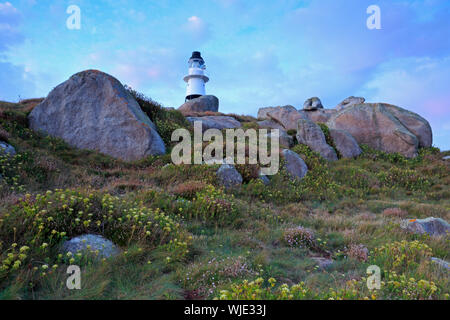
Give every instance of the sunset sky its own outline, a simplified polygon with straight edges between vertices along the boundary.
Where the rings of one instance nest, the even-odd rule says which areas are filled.
[[[431,122],[434,134],[434,144],[444,150],[450,149],[450,0],[287,0],[271,1],[257,0],[161,1],[85,0],[74,1],[20,0],[0,1],[0,100],[17,101],[21,98],[46,96],[51,89],[77,72],[87,69],[98,69],[110,74],[168,107],[177,107],[184,102],[185,84],[182,79],[187,72],[187,61],[193,50],[201,51],[211,80],[207,85],[207,92],[220,98],[220,112],[255,115],[260,107],[290,104],[300,109],[307,98],[318,95],[326,108],[332,108],[349,95],[364,96],[368,102],[387,102],[417,112]],[[368,5],[377,4],[381,10],[381,30],[369,30],[366,25]],[[66,12],[69,5],[77,5],[81,11],[81,30],[69,30],[65,22],[69,16]]]

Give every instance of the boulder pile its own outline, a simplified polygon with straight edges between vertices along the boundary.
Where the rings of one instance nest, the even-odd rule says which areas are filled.
[[[402,108],[393,105],[382,103],[365,103],[365,98],[355,97],[348,97],[334,109],[324,109],[319,99],[315,97],[307,100],[302,110],[297,110],[294,106],[273,107],[261,108],[258,112],[258,123],[261,127],[277,129],[285,131],[297,130],[297,142],[307,145],[313,150],[320,153],[323,157],[331,161],[336,160],[335,151],[326,142],[317,123],[323,123],[327,125],[336,150],[345,158],[352,158],[358,156],[361,152],[359,145],[365,144],[374,149],[390,153],[397,152],[409,158],[417,156],[419,148],[432,147],[432,131],[429,122],[417,114]]]

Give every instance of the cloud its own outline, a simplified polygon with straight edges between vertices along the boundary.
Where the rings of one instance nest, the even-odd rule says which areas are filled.
[[[450,123],[450,91],[448,91],[448,85],[450,82],[450,56],[441,58],[409,58],[394,60],[381,65],[377,69],[373,77],[362,88],[359,93],[367,98],[367,100],[374,102],[387,102],[400,106],[417,113],[425,118],[430,122],[435,133],[435,144],[450,150],[450,131],[447,124]]]
[[[20,32],[19,27],[22,17],[19,11],[9,2],[0,3],[0,58],[4,51],[8,49],[9,46],[22,42],[24,38]]]
[[[208,40],[210,36],[210,29],[208,24],[202,19],[197,16],[192,16],[187,19],[187,21],[183,26],[183,30],[187,36],[191,37],[194,41],[203,42],[204,42]]]
[[[21,98],[29,97],[34,91],[34,84],[33,77],[23,65],[19,65],[13,64],[4,60],[7,52],[11,47],[22,43],[25,39],[20,30],[20,26],[22,21],[22,14],[9,2],[0,3],[0,89],[0,100],[17,101]]]
[[[27,98],[31,97],[30,93],[33,93],[35,88],[33,76],[27,72],[23,66],[14,65],[10,63],[0,62],[0,100],[3,100],[13,102],[19,101],[20,99]]]

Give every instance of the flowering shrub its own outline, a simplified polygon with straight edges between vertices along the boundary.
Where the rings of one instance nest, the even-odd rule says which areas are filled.
[[[215,257],[209,259],[206,264],[196,263],[189,265],[185,274],[182,279],[184,287],[188,288],[190,290],[195,290],[197,295],[206,296],[213,294],[216,288],[221,285],[230,283],[232,279],[236,279],[256,275],[256,271],[254,271],[248,262],[246,262],[244,257],[240,256],[236,257],[217,258]]]
[[[413,300],[422,299],[438,299],[440,298],[449,299],[449,293],[443,293],[443,289],[438,287],[433,281],[423,280],[417,280],[413,278],[408,278],[404,275],[398,275],[394,272],[390,272],[385,282],[381,280],[381,286],[380,290],[369,290],[367,287],[367,278],[353,279],[347,281],[342,285],[337,288],[329,288],[329,290],[317,291],[307,285],[303,282],[290,286],[286,284],[276,287],[276,280],[272,278],[268,279],[266,286],[263,278],[259,278],[253,281],[245,280],[236,284],[232,284],[228,290],[221,290],[215,299],[226,300],[308,300],[316,299],[339,300],[356,300],[399,299]]]
[[[1,270],[0,278],[24,265],[40,265],[44,260],[46,265],[61,262],[61,256],[56,256],[55,252],[61,242],[72,237],[88,233],[94,233],[103,235],[118,245],[130,245],[130,243],[140,243],[148,247],[162,247],[172,255],[172,259],[181,258],[188,252],[187,248],[191,239],[178,223],[161,211],[149,209],[138,203],[131,203],[108,194],[102,195],[91,193],[87,194],[74,190],[57,190],[49,191],[43,195],[38,194],[34,197],[28,193],[17,206],[12,207],[10,212],[2,215],[0,221],[0,248],[2,252],[0,259]]]
[[[384,186],[392,188],[404,188],[411,191],[418,190],[423,190],[431,186],[431,182],[427,178],[420,175],[414,170],[410,169],[405,169],[393,167],[386,171],[383,171],[377,174],[378,179]]]
[[[348,256],[352,258],[362,262],[366,262],[368,259],[368,250],[364,245],[360,244],[351,244],[347,250],[346,252]]]
[[[197,181],[193,180],[195,181],[189,181],[178,185],[173,188],[173,193],[177,196],[191,200],[194,198],[197,193],[198,192],[202,191],[206,186],[207,185],[203,182],[201,181]]]
[[[387,281],[385,281],[385,286],[383,289],[389,299],[400,299],[415,300],[434,299],[438,299],[441,289],[437,287],[433,281],[423,280],[417,280],[414,278],[408,278],[403,274],[399,275],[395,272],[390,272],[387,277]]]
[[[291,228],[284,231],[283,238],[283,242],[287,245],[293,247],[297,247],[316,248],[317,245],[313,230],[308,229],[300,226],[295,228]]]
[[[283,284],[276,288],[275,285],[277,281],[273,278],[268,279],[266,286],[264,278],[259,278],[253,281],[244,280],[242,283],[237,284],[233,284],[229,290],[224,290],[220,291],[220,296],[215,299],[224,300],[298,300],[314,298],[314,295],[309,288],[307,288],[303,282],[296,285],[290,286]]]
[[[145,95],[134,90],[131,87],[125,86],[128,92],[133,96],[140,106],[144,113],[146,113],[150,119],[154,122],[158,132],[161,137],[166,145],[172,145],[171,136],[173,131],[180,128],[189,128],[190,126],[189,122],[186,119],[179,111],[175,110],[167,110],[157,102],[146,96]]]
[[[428,260],[432,255],[432,249],[427,244],[416,241],[410,241],[402,240],[404,241],[390,243],[374,249],[373,257],[374,264],[384,267],[385,270],[404,271],[414,269],[424,260]]]
[[[20,176],[20,171],[22,167],[22,155],[18,154],[11,156],[3,154],[0,154],[0,187],[2,184],[7,187],[11,190],[20,192],[24,191],[24,186],[20,184],[21,177]]]
[[[215,224],[228,224],[234,221],[239,212],[235,203],[233,195],[230,196],[226,194],[223,189],[217,189],[212,185],[207,185],[205,189],[197,193],[192,202],[192,206],[190,208],[185,214],[188,218],[193,218]]]

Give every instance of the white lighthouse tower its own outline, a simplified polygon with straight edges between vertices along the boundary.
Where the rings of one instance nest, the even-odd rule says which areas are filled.
[[[200,52],[194,51],[191,57],[188,62],[189,66],[189,70],[188,75],[184,77],[184,80],[187,84],[186,97],[186,101],[194,99],[206,94],[205,93],[205,85],[209,80],[205,73],[206,66]]]

